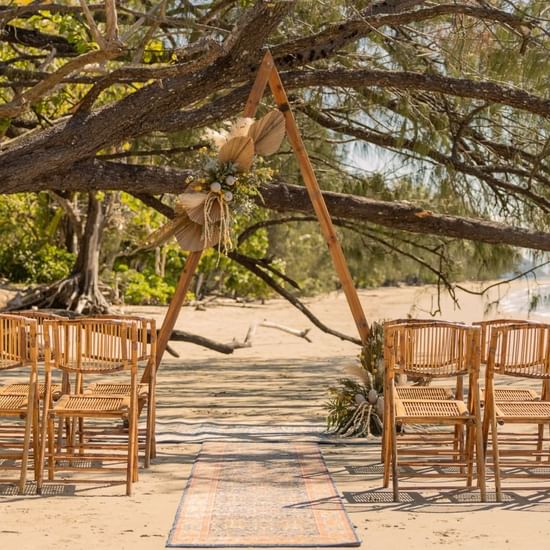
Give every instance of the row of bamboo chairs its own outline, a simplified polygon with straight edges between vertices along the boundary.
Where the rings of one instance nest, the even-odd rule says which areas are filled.
[[[386,323],[384,331],[385,385],[384,429],[382,451],[384,466],[384,488],[392,479],[394,500],[399,501],[399,475],[404,467],[409,477],[418,475],[424,478],[465,476],[467,487],[472,487],[475,477],[482,501],[486,501],[485,463],[490,441],[497,501],[502,499],[501,479],[505,472],[530,477],[548,477],[541,464],[544,457],[550,462],[550,450],[544,450],[544,429],[550,422],[550,325],[528,321],[497,320],[478,323],[472,326],[441,321],[399,320]],[[542,390],[538,394],[533,388],[495,384],[495,377],[540,381]],[[499,432],[499,425],[536,425],[537,434],[522,431]],[[444,378],[455,380],[454,386],[413,385],[409,382],[424,382]],[[480,368],[485,365],[485,390],[479,388]],[[468,381],[466,398],[464,383],[466,377]]]
[[[125,472],[126,494],[131,495],[133,482],[138,480],[139,451],[142,450],[144,468],[156,455],[155,444],[156,328],[153,320],[129,316],[106,316],[91,318],[68,319],[35,310],[0,316],[0,371],[17,371],[24,377],[0,385],[0,418],[9,420],[0,423],[0,470],[19,470],[18,491],[23,493],[31,459],[38,493],[42,492],[44,481],[57,482],[56,473],[64,472],[63,481],[76,481],[74,472]],[[138,430],[138,418],[144,408],[146,412],[145,430]],[[143,371],[141,381],[137,381],[140,366]],[[41,368],[44,381],[39,381]],[[47,481],[43,476],[47,468]]]

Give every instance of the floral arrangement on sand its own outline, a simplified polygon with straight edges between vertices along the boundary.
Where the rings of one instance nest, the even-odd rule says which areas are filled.
[[[185,191],[176,199],[175,218],[148,237],[148,246],[158,246],[174,236],[184,250],[199,251],[212,246],[228,249],[232,247],[231,236],[232,212],[249,213],[254,206],[253,198],[259,194],[259,185],[270,177],[273,171],[255,165],[255,156],[270,156],[278,150],[284,138],[285,132],[285,118],[279,110],[270,112],[257,121],[251,118],[239,118],[226,130],[219,131],[211,130],[206,131],[206,137],[213,145],[213,151],[203,150],[201,162],[196,175],[187,177]]]

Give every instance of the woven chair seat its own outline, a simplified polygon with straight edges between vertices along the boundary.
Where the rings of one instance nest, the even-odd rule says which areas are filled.
[[[63,395],[53,407],[52,411],[59,415],[70,415],[77,416],[79,412],[84,416],[124,416],[128,411],[130,407],[130,398],[123,396],[92,396],[80,394],[78,395]]]
[[[0,416],[8,414],[18,414],[26,411],[28,403],[27,395],[0,394]]]
[[[22,366],[22,363],[16,359],[12,359],[0,358],[0,370],[5,370]]]
[[[440,419],[445,418],[449,419],[469,416],[468,410],[466,406],[462,401],[444,400],[404,400],[396,399],[396,415],[398,419],[407,419],[411,418],[426,419]]]
[[[85,357],[81,359],[80,364],[72,361],[64,363],[62,369],[68,370],[85,374],[86,372],[91,373],[105,373],[116,372],[124,369],[126,364],[116,361],[105,361],[98,359],[90,359]]]
[[[0,388],[0,395],[4,394],[21,395],[28,395],[29,391],[29,383],[13,383]],[[61,384],[52,384],[52,396],[53,400],[57,400],[61,395]],[[39,383],[38,386],[39,398],[42,399],[44,398],[45,388],[45,383]]]
[[[495,411],[498,419],[515,420],[526,422],[542,420],[547,422],[550,421],[550,402],[542,401],[533,401],[529,402],[502,402],[495,405]]]
[[[508,387],[495,387],[494,390],[495,400],[497,403],[504,402],[508,402],[535,401],[540,399],[536,391],[528,388],[516,388],[512,386]],[[485,390],[481,390],[481,400],[485,401],[486,397],[485,394]]]
[[[454,396],[453,391],[449,388],[429,386],[395,386],[397,397],[403,400],[452,400]]]
[[[93,394],[96,395],[109,395],[130,396],[131,388],[131,384],[117,383],[93,383],[88,385],[84,392],[85,395]],[[148,396],[149,390],[148,384],[138,384],[137,387],[138,398],[144,398]]]

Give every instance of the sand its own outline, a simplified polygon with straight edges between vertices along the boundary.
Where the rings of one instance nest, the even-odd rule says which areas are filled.
[[[176,424],[210,422],[229,430],[261,432],[261,426],[323,425],[328,387],[339,379],[345,366],[354,362],[359,348],[312,328],[311,343],[276,329],[258,328],[252,346],[226,356],[191,344],[174,343],[180,358],[167,357],[160,369],[158,381],[159,433]],[[470,549],[503,549],[529,546],[534,549],[548,548],[550,529],[550,482],[538,482],[511,502],[500,504],[462,504],[456,492],[432,487],[420,490],[413,482],[404,486],[406,495],[413,495],[401,504],[385,502],[384,492],[372,497],[381,486],[378,441],[351,441],[322,445],[322,452],[349,514],[363,542],[362,548],[395,548],[402,546],[412,550],[434,547]],[[160,444],[158,458],[149,471],[142,471],[132,497],[122,496],[124,487],[73,484],[50,486],[43,497],[32,495],[17,496],[9,486],[0,486],[0,548],[35,549],[163,549],[181,494],[200,447],[199,443]],[[285,302],[276,300],[264,305],[223,304],[202,311],[184,307],[177,328],[229,343],[232,338],[243,339],[251,323],[265,319],[298,329],[311,328],[309,321]],[[433,289],[408,287],[363,291],[360,296],[369,320],[396,318],[411,314],[422,317],[435,301]],[[307,301],[312,310],[331,327],[355,336],[353,321],[342,294],[337,293]],[[483,318],[496,293],[487,298],[462,295],[460,311],[445,297],[442,304],[443,318],[470,321]],[[162,319],[165,307],[133,307],[129,311]],[[511,294],[525,287],[523,283],[507,286]],[[490,310],[490,316],[505,316],[509,311]],[[532,490],[540,485],[540,493]]]

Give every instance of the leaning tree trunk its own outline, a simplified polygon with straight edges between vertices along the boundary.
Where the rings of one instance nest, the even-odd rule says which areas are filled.
[[[88,197],[87,218],[74,267],[69,277],[47,286],[33,289],[21,295],[17,295],[8,305],[7,310],[26,309],[31,307],[64,309],[74,311],[78,313],[104,313],[109,311],[109,304],[101,292],[99,286],[99,258],[102,236],[110,201],[109,194],[104,201],[100,201],[94,192],[89,192]]]
[[[99,256],[103,231],[105,223],[105,213],[103,206],[94,193],[89,193],[87,218],[83,236],[76,262],[71,275],[68,280],[74,281],[70,294],[66,293],[68,309],[81,313],[88,312],[107,312],[109,305],[99,290]]]

